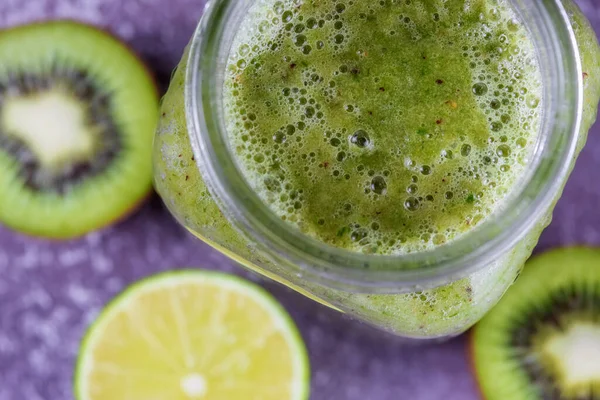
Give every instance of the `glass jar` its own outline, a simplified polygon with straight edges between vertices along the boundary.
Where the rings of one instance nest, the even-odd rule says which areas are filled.
[[[181,224],[196,236],[246,267],[292,288],[321,303],[400,336],[419,338],[437,338],[459,334],[477,322],[499,299],[516,278],[551,218],[551,214],[588,132],[595,119],[600,91],[600,51],[595,34],[580,10],[569,0],[560,1],[514,0],[513,4],[519,18],[529,31],[536,47],[542,70],[545,109],[538,141],[527,174],[507,198],[504,207],[474,229],[449,244],[419,253],[395,256],[368,255],[330,247],[306,236],[276,216],[251,189],[240,173],[229,148],[223,122],[222,89],[226,62],[237,27],[255,1],[249,0],[214,0],[208,7],[172,79],[170,88],[162,102],[161,119],[154,146],[155,186],[168,208]]]

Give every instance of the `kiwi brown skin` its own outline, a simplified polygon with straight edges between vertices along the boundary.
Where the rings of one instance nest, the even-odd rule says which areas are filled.
[[[131,47],[109,31],[100,27],[87,24],[71,19],[59,19],[50,21],[38,20],[27,24],[0,29],[0,35],[12,32],[16,32],[34,29],[37,27],[62,26],[77,26],[94,31],[102,35],[105,40],[110,40],[112,46],[119,48],[128,54],[130,58],[129,62],[134,61],[140,73],[145,75],[151,84],[153,100],[156,104],[156,108],[147,110],[148,113],[158,115],[158,104],[160,96],[159,88],[154,73],[149,67]],[[42,223],[39,227],[24,227],[18,224],[14,224],[9,221],[0,221],[0,223],[20,233],[28,236],[47,240],[60,241],[78,238],[92,231],[103,229],[126,219],[138,210],[148,199],[154,193],[153,188],[152,179],[149,179],[146,184],[142,195],[138,195],[135,200],[117,215],[96,224],[92,227],[90,226],[79,229],[70,229],[66,231],[55,230],[51,232],[44,228]],[[149,135],[149,142],[152,143],[152,135]],[[147,156],[151,157],[151,153]]]
[[[474,348],[474,329],[476,328],[472,328],[466,333],[467,339],[467,343],[466,348],[468,367],[472,374],[478,398],[485,399],[484,393],[481,386],[479,382],[474,354],[475,349]]]

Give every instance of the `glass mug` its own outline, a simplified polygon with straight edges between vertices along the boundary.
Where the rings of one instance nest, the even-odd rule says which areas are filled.
[[[559,1],[513,0],[512,4],[521,21],[530,32],[541,66],[545,107],[537,145],[532,156],[528,173],[505,201],[505,206],[471,231],[446,245],[418,253],[389,256],[363,254],[330,247],[304,235],[268,209],[244,180],[229,149],[223,121],[222,92],[225,66],[236,31],[230,27],[238,27],[254,0],[214,0],[209,5],[172,79],[170,87],[162,102],[161,117],[154,144],[155,187],[168,208],[180,223],[199,238],[246,267],[294,289],[314,300],[399,336],[418,338],[439,338],[460,334],[479,320],[500,298],[517,277],[536,244],[542,231],[550,222],[551,214],[595,119],[600,91],[600,50],[594,31],[572,0]]]

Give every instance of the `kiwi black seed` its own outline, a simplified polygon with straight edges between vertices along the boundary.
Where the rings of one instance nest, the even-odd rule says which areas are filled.
[[[471,347],[473,364],[484,398],[490,400],[550,399],[583,400],[600,399],[600,249],[570,248],[552,251],[536,257],[527,263],[521,276],[500,302],[473,330]]]
[[[66,238],[78,236],[107,225],[123,216],[143,200],[151,189],[152,176],[151,155],[153,135],[157,120],[158,98],[154,81],[141,61],[124,45],[110,35],[93,27],[69,21],[55,21],[18,27],[0,32],[0,222],[19,231],[38,236],[53,238]]]

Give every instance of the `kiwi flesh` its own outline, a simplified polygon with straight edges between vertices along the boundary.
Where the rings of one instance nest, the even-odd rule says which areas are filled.
[[[116,221],[140,204],[150,191],[152,180],[151,156],[153,136],[158,117],[158,95],[154,81],[142,62],[124,45],[110,35],[93,27],[70,21],[56,21],[17,27],[0,32],[0,223],[28,234],[56,239],[76,237]]]
[[[528,262],[520,278],[508,291],[497,306],[474,328],[471,337],[471,349],[472,363],[484,398],[491,400],[551,399],[584,400],[600,399],[600,249],[580,248],[568,248],[555,250],[536,257]]]

